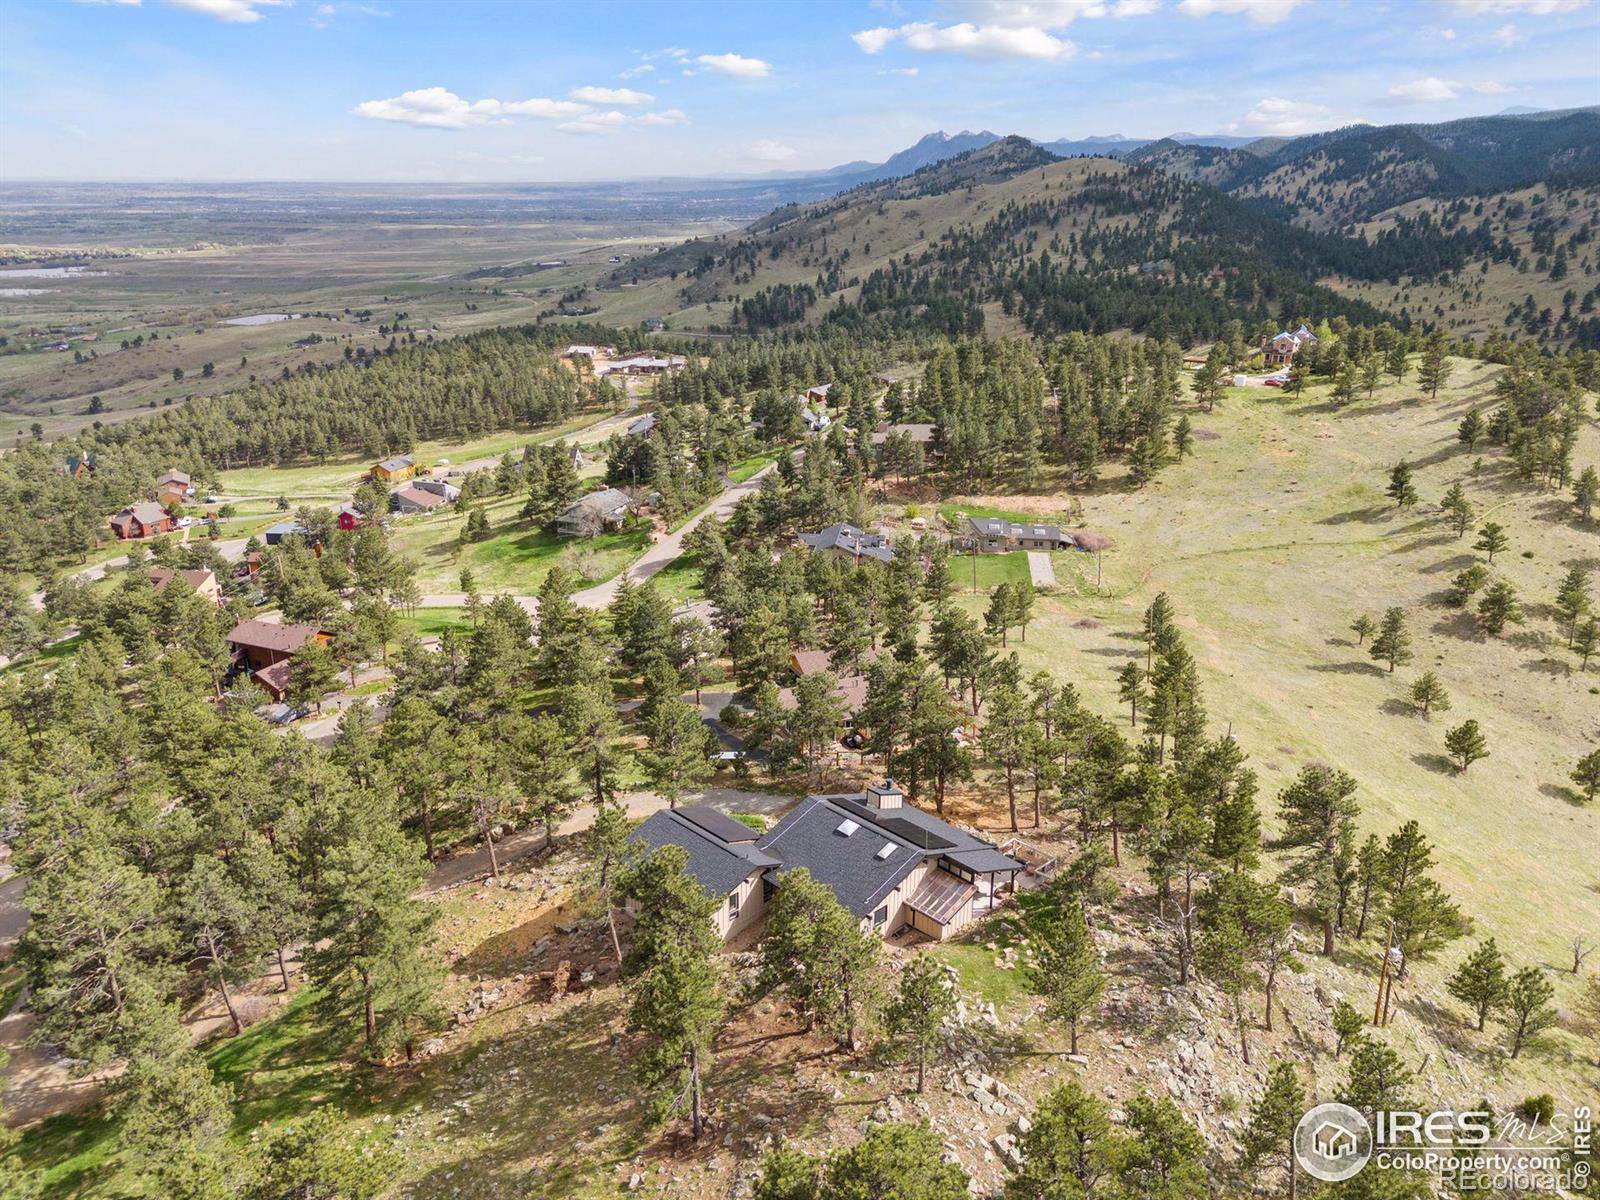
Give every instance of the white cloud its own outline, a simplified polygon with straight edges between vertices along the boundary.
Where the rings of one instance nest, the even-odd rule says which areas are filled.
[[[1078,50],[1074,43],[1057,37],[1043,28],[1023,26],[975,25],[967,22],[941,27],[929,22],[917,22],[894,28],[880,28],[862,31],[851,36],[858,46],[867,54],[876,54],[892,42],[900,41],[909,49],[925,52],[952,52],[975,58],[1057,60],[1072,56]]]
[[[770,64],[762,60],[731,53],[717,55],[703,54],[698,56],[695,61],[709,70],[741,78],[765,78],[772,72]]]
[[[353,109],[354,114],[369,119],[390,121],[431,128],[460,129],[504,120],[514,115],[542,119],[557,119],[589,114],[589,106],[581,103],[539,98],[516,101],[503,101],[493,98],[470,102],[442,87],[431,87],[406,92],[389,99],[364,101]]]
[[[631,68],[619,72],[619,78],[626,79],[632,79],[655,71],[655,67],[648,63],[642,63]]]
[[[635,118],[638,124],[648,126],[671,126],[689,123],[687,115],[680,109],[673,108],[652,112],[645,113]]]
[[[1327,106],[1277,97],[1269,97],[1263,99],[1242,118],[1229,127],[1234,131],[1259,133],[1264,135],[1291,136],[1337,128],[1353,123],[1352,119],[1335,116]]]
[[[575,120],[557,125],[558,130],[565,133],[583,136],[610,134],[618,132],[629,122],[627,116],[619,111],[606,111],[587,114]]]
[[[1393,100],[1404,103],[1438,103],[1458,99],[1461,84],[1431,76],[1417,79],[1391,87],[1387,94]]]
[[[1452,28],[1445,28],[1438,31],[1438,36],[1447,41],[1451,41],[1455,40],[1457,36],[1456,31]]]
[[[1503,47],[1509,48],[1524,39],[1513,23],[1506,23],[1491,34],[1491,39]]]
[[[1180,0],[1179,11],[1190,17],[1201,18],[1215,14],[1228,15],[1242,15],[1253,24],[1263,26],[1277,24],[1288,18],[1294,10],[1302,4],[1305,0]]]
[[[1054,30],[1063,28],[1080,18],[1125,18],[1146,15],[1158,8],[1158,0],[956,0],[943,6],[954,15],[981,26],[990,25],[1006,27]]]
[[[882,76],[892,76],[915,77],[920,74],[920,69],[916,67],[905,67],[901,68],[892,68],[881,70],[877,73]]]
[[[573,88],[568,94],[575,100],[596,105],[611,104],[629,106],[636,106],[653,102],[655,97],[650,94],[626,88],[614,88],[591,86]]]
[[[761,139],[752,144],[749,150],[750,156],[761,162],[778,163],[789,161],[799,155],[796,149],[782,142],[772,139]]]
[[[1498,81],[1490,81],[1471,85],[1471,90],[1476,93],[1487,95],[1502,95],[1516,90],[1509,85]]]
[[[233,23],[251,23],[259,20],[262,15],[258,10],[262,8],[287,6],[290,0],[165,0],[170,5]]]
[[[1588,6],[1591,0],[1449,0],[1455,9],[1467,15],[1508,14],[1518,13],[1537,16],[1544,16],[1571,13]]]

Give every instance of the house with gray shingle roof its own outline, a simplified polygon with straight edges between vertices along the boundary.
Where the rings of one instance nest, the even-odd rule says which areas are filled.
[[[689,870],[711,895],[726,899],[720,927],[725,937],[755,921],[787,872],[801,868],[829,888],[865,930],[887,937],[908,928],[941,941],[992,909],[1026,866],[989,843],[907,803],[891,779],[859,793],[808,796],[767,832],[756,836],[728,818],[700,821],[683,815],[704,810],[681,809],[651,817],[633,835],[647,848],[681,845],[689,855]]]
[[[866,557],[886,564],[892,559],[893,551],[887,536],[867,532],[846,523],[838,523],[824,528],[814,533],[800,533],[797,539],[814,552],[829,552],[858,562]]]

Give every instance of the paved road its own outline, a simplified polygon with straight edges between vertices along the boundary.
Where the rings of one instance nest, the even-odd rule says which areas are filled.
[[[623,576],[637,583],[647,580],[682,555],[684,539],[703,521],[712,516],[720,518],[726,516],[738,502],[758,490],[764,477],[775,468],[776,464],[769,464],[743,483],[735,484],[725,490],[709,504],[677,530],[656,541],[645,553],[615,578],[574,594],[573,601],[585,607],[604,608],[612,601]]]

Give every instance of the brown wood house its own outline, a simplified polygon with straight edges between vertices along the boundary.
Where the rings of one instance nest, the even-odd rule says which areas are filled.
[[[169,532],[174,528],[174,519],[161,505],[153,502],[141,502],[125,508],[110,519],[111,530],[121,539],[140,539]]]

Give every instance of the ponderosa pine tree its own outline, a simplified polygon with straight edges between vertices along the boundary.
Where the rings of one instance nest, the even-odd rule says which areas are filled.
[[[1412,507],[1418,502],[1419,496],[1413,481],[1413,469],[1408,461],[1402,459],[1391,471],[1390,480],[1386,490],[1386,495],[1395,502],[1396,506],[1402,510]]]
[[[1469,452],[1475,450],[1477,443],[1484,437],[1485,427],[1483,419],[1477,409],[1470,409],[1459,424],[1457,432],[1458,441],[1467,448]]]
[[[1430,398],[1436,398],[1439,388],[1447,382],[1454,368],[1447,358],[1447,344],[1443,335],[1436,333],[1429,337],[1424,346],[1418,370],[1418,385],[1427,391]]]
[[[1050,1017],[1067,1025],[1070,1037],[1069,1053],[1078,1054],[1080,1022],[1097,1009],[1107,984],[1099,966],[1099,958],[1079,904],[1071,901],[1061,905],[1059,911],[1033,910],[1027,919],[1030,938],[1034,951],[1034,961],[1028,972],[1030,988],[1045,1000],[1045,1010]]]
[[[1587,573],[1581,565],[1573,565],[1564,576],[1556,592],[1554,609],[1557,619],[1568,625],[1568,646],[1572,644],[1581,618],[1589,613],[1592,601]]]
[[[1557,1022],[1557,1014],[1551,1003],[1554,997],[1554,988],[1538,967],[1525,967],[1510,979],[1504,996],[1502,1021],[1506,1025],[1510,1057],[1517,1058],[1524,1047]]]
[[[1507,624],[1521,624],[1523,617],[1515,587],[1507,580],[1495,580],[1484,591],[1477,608],[1477,620],[1480,628],[1492,636],[1503,632]]]
[[[1593,802],[1600,793],[1600,748],[1579,759],[1569,777],[1579,788],[1587,801]]]
[[[1313,906],[1323,926],[1323,956],[1332,957],[1340,908],[1339,859],[1353,855],[1355,822],[1360,810],[1354,797],[1356,781],[1345,772],[1314,763],[1303,768],[1296,780],[1279,794],[1279,817],[1284,827],[1279,844],[1299,855],[1281,876],[1286,883],[1310,883]]]
[[[1469,719],[1446,733],[1445,742],[1446,748],[1460,773],[1465,773],[1472,763],[1489,755],[1486,739],[1476,719]]]
[[[1138,713],[1140,706],[1148,697],[1148,690],[1144,684],[1145,674],[1137,660],[1129,660],[1118,673],[1119,695],[1121,702],[1128,705],[1130,710],[1130,723],[1136,726],[1138,721]]]
[[[1124,1154],[1124,1137],[1112,1126],[1105,1105],[1072,1078],[1048,1091],[1030,1115],[1031,1127],[1018,1139],[1023,1163],[1006,1184],[1007,1200],[1039,1200],[1044,1197],[1068,1200],[1106,1195]]]
[[[1205,1165],[1207,1142],[1168,1096],[1156,1100],[1142,1094],[1133,1098],[1126,1107],[1129,1136],[1117,1174],[1125,1194],[1153,1200],[1200,1200],[1213,1194]]]
[[[1492,566],[1495,554],[1506,550],[1509,546],[1509,539],[1503,527],[1497,522],[1489,521],[1479,528],[1479,535],[1472,548],[1487,554],[1488,565]]]
[[[1477,1018],[1476,1029],[1484,1031],[1488,1016],[1506,1002],[1509,985],[1505,960],[1496,947],[1495,939],[1491,937],[1479,945],[1446,982],[1446,991],[1472,1008]]]
[[[1450,707],[1450,700],[1447,692],[1435,673],[1429,670],[1415,680],[1410,691],[1411,703],[1426,720],[1435,711],[1447,711]]]
[[[1385,612],[1378,631],[1371,644],[1369,654],[1374,659],[1387,662],[1391,675],[1397,666],[1411,661],[1413,655],[1411,649],[1411,637],[1407,624],[1404,609],[1390,606]]]
[[[861,1019],[877,994],[881,943],[879,935],[863,932],[858,921],[841,905],[831,888],[813,878],[804,867],[788,871],[768,907],[765,935],[760,947],[761,963],[760,984],[762,988],[783,987],[809,1022],[834,1036],[842,1048],[853,1052]]]
[[[1374,634],[1377,629],[1377,625],[1368,614],[1362,612],[1352,623],[1350,628],[1357,636],[1357,646],[1364,645],[1366,639]]]
[[[1457,538],[1462,537],[1475,518],[1474,506],[1459,483],[1453,483],[1441,502],[1442,510],[1453,527]]]
[[[1305,1093],[1292,1062],[1280,1062],[1274,1066],[1268,1077],[1265,1090],[1253,1107],[1241,1138],[1243,1168],[1252,1174],[1265,1165],[1277,1162],[1284,1168],[1288,1195],[1293,1200],[1297,1194],[1295,1157],[1293,1143],[1294,1132],[1306,1108]]]
[[[955,994],[941,964],[929,954],[920,954],[911,959],[902,970],[898,989],[884,1013],[884,1028],[916,1065],[918,1094],[923,1094],[927,1062],[941,1044],[943,1023],[956,1011]]]

